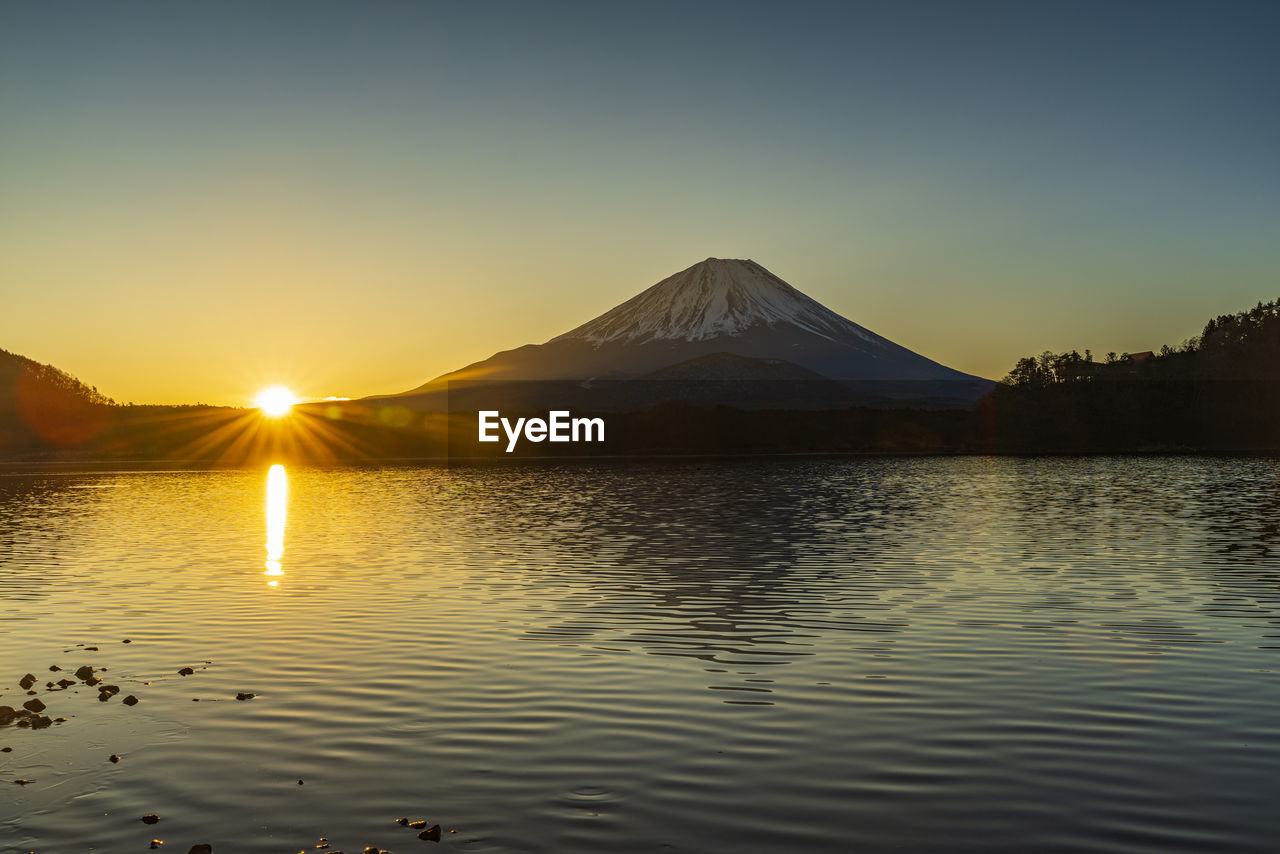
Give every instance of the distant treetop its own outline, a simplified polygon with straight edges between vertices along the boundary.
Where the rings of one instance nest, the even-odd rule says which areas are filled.
[[[1163,345],[1158,352],[1108,353],[1103,363],[1095,362],[1089,349],[1083,357],[1077,350],[1056,354],[1050,351],[1019,359],[1002,383],[1015,388],[1042,388],[1066,383],[1132,379],[1280,379],[1280,303],[1278,299],[1232,315],[1222,315],[1207,322],[1200,337],[1193,337],[1176,346]]]
[[[96,387],[89,386],[73,376],[51,365],[39,363],[29,358],[0,349],[0,388],[14,388],[21,377],[25,382],[93,404],[102,405],[114,405],[114,401],[98,391]]]

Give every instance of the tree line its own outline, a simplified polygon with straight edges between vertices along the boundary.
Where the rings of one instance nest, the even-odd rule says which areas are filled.
[[[1048,352],[1022,358],[979,406],[985,427],[983,446],[997,452],[1096,452],[1161,451],[1249,452],[1280,450],[1280,299],[1207,321],[1201,334],[1174,346],[1165,345],[1156,352],[1108,354],[1100,361],[1089,351]]]

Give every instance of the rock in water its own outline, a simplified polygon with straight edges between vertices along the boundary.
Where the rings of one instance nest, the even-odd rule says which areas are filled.
[[[40,699],[33,699],[24,703],[23,707],[34,713],[39,713],[44,711],[47,707]]]
[[[437,824],[428,829],[422,831],[418,836],[419,839],[434,841],[439,841],[441,834],[441,827]]]
[[[33,684],[37,681],[35,675],[28,673],[19,680],[20,687],[25,690],[30,689]]]
[[[141,821],[146,824],[151,825],[158,823],[160,819],[158,815],[154,814],[147,814],[141,817]]]
[[[78,679],[87,680],[93,677],[94,670],[91,666],[85,665],[80,667],[75,671],[75,675]]]
[[[121,758],[118,754],[112,754],[109,758],[110,763],[118,763]]]
[[[236,699],[241,701],[245,701],[254,699],[256,695],[251,692],[241,692],[236,695]]]
[[[188,854],[212,854],[212,846],[208,844],[198,844],[193,846],[189,849]]]
[[[194,674],[194,669],[190,667],[183,667],[177,671],[179,675],[185,676]]]
[[[122,700],[122,703],[127,706],[131,706],[135,705],[140,701],[137,697],[133,695],[129,695]]]

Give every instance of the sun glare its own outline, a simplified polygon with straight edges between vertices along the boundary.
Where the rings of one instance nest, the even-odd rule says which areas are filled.
[[[269,468],[267,487],[267,557],[264,576],[280,576],[285,575],[281,564],[284,548],[284,535],[287,507],[287,476],[283,465],[275,464]],[[277,580],[273,579],[267,582],[271,586],[277,586]]]
[[[281,416],[289,412],[292,406],[298,402],[298,398],[288,389],[282,386],[274,386],[261,390],[255,397],[255,404],[264,414],[275,417]]]

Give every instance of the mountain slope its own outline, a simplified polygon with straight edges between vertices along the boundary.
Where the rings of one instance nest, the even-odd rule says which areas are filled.
[[[599,397],[618,401],[611,408],[626,409],[645,404],[651,405],[667,401],[685,401],[705,406],[727,405],[742,409],[776,409],[791,410],[844,408],[859,402],[856,393],[845,385],[790,362],[776,359],[757,359],[718,352],[665,367],[638,378],[606,385]]]
[[[11,456],[52,446],[74,445],[85,441],[98,433],[108,418],[112,400],[69,374],[56,368],[4,350],[0,350],[0,456]]]
[[[46,395],[59,395],[80,400],[90,404],[103,405],[113,404],[112,400],[73,376],[49,364],[42,364],[23,356],[0,349],[0,408],[16,402],[19,385]]]

